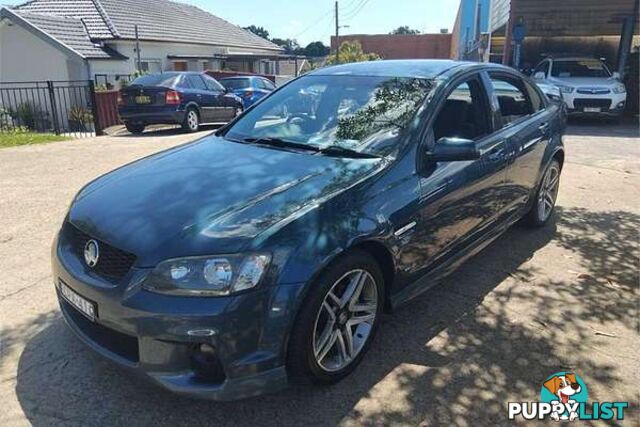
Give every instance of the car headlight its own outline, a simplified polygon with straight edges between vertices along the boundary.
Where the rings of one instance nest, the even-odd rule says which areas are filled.
[[[566,86],[558,85],[559,90],[560,88],[561,93],[571,93],[573,92],[575,88],[570,86]]]
[[[180,258],[164,261],[157,265],[144,282],[143,287],[148,290],[155,292],[178,295],[195,296],[223,296],[232,294],[255,287],[260,283],[269,265],[271,258],[267,253],[242,255],[238,254]]]
[[[616,85],[613,89],[613,92],[617,94],[625,93],[626,92],[626,88],[624,84],[618,84],[620,85]]]

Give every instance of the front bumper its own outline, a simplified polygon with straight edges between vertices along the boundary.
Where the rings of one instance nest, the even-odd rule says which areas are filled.
[[[599,115],[618,116],[624,112],[626,100],[626,93],[617,94],[613,93],[599,95],[585,94],[574,92],[570,94],[563,93],[562,97],[567,106],[569,115]],[[594,108],[599,109],[599,111],[589,111]]]
[[[53,274],[61,310],[67,324],[89,347],[117,364],[142,374],[171,391],[196,397],[218,400],[233,400],[278,390],[287,385],[285,366],[286,338],[299,301],[302,285],[263,287],[254,291],[230,297],[202,298],[165,296],[146,291],[139,285],[149,271],[134,268],[117,284],[108,283],[92,275],[80,261],[58,247],[56,241],[53,253]],[[97,307],[97,316],[94,323],[61,297],[59,286],[61,281],[83,297],[95,303]],[[197,351],[205,344],[215,350],[212,376],[202,376],[202,367],[198,364]]]

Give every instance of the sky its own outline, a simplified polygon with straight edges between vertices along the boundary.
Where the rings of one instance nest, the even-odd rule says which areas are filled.
[[[328,45],[331,35],[335,33],[334,12],[334,0],[187,0],[178,0],[195,5],[213,14],[240,26],[254,25],[263,27],[269,31],[271,37],[297,39],[302,46],[318,39]],[[340,29],[341,34],[386,33],[400,26],[407,25],[422,32],[438,32],[442,28],[452,29],[460,0],[340,0],[339,5],[342,24],[350,27]],[[19,4],[24,1],[0,0],[0,3]]]

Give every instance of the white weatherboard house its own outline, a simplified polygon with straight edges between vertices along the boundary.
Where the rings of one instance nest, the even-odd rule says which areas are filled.
[[[33,0],[16,7],[0,9],[0,82],[18,81],[65,80],[95,80],[99,83],[116,83],[119,79],[134,73],[138,67],[135,28],[137,24],[140,50],[140,69],[151,72],[174,70],[180,71],[227,70],[274,74],[281,74],[279,67],[282,50],[279,46],[194,6],[163,0]]]

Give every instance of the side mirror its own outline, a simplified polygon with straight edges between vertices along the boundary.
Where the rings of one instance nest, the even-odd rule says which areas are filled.
[[[438,140],[432,150],[427,153],[427,159],[435,161],[462,161],[475,160],[480,158],[480,153],[474,141],[467,139],[452,137],[443,137]]]
[[[620,80],[621,78],[621,76],[619,72],[613,72],[612,75],[613,79]]]
[[[546,77],[544,72],[538,71],[537,73],[536,71],[533,77],[536,80],[544,80]]]

